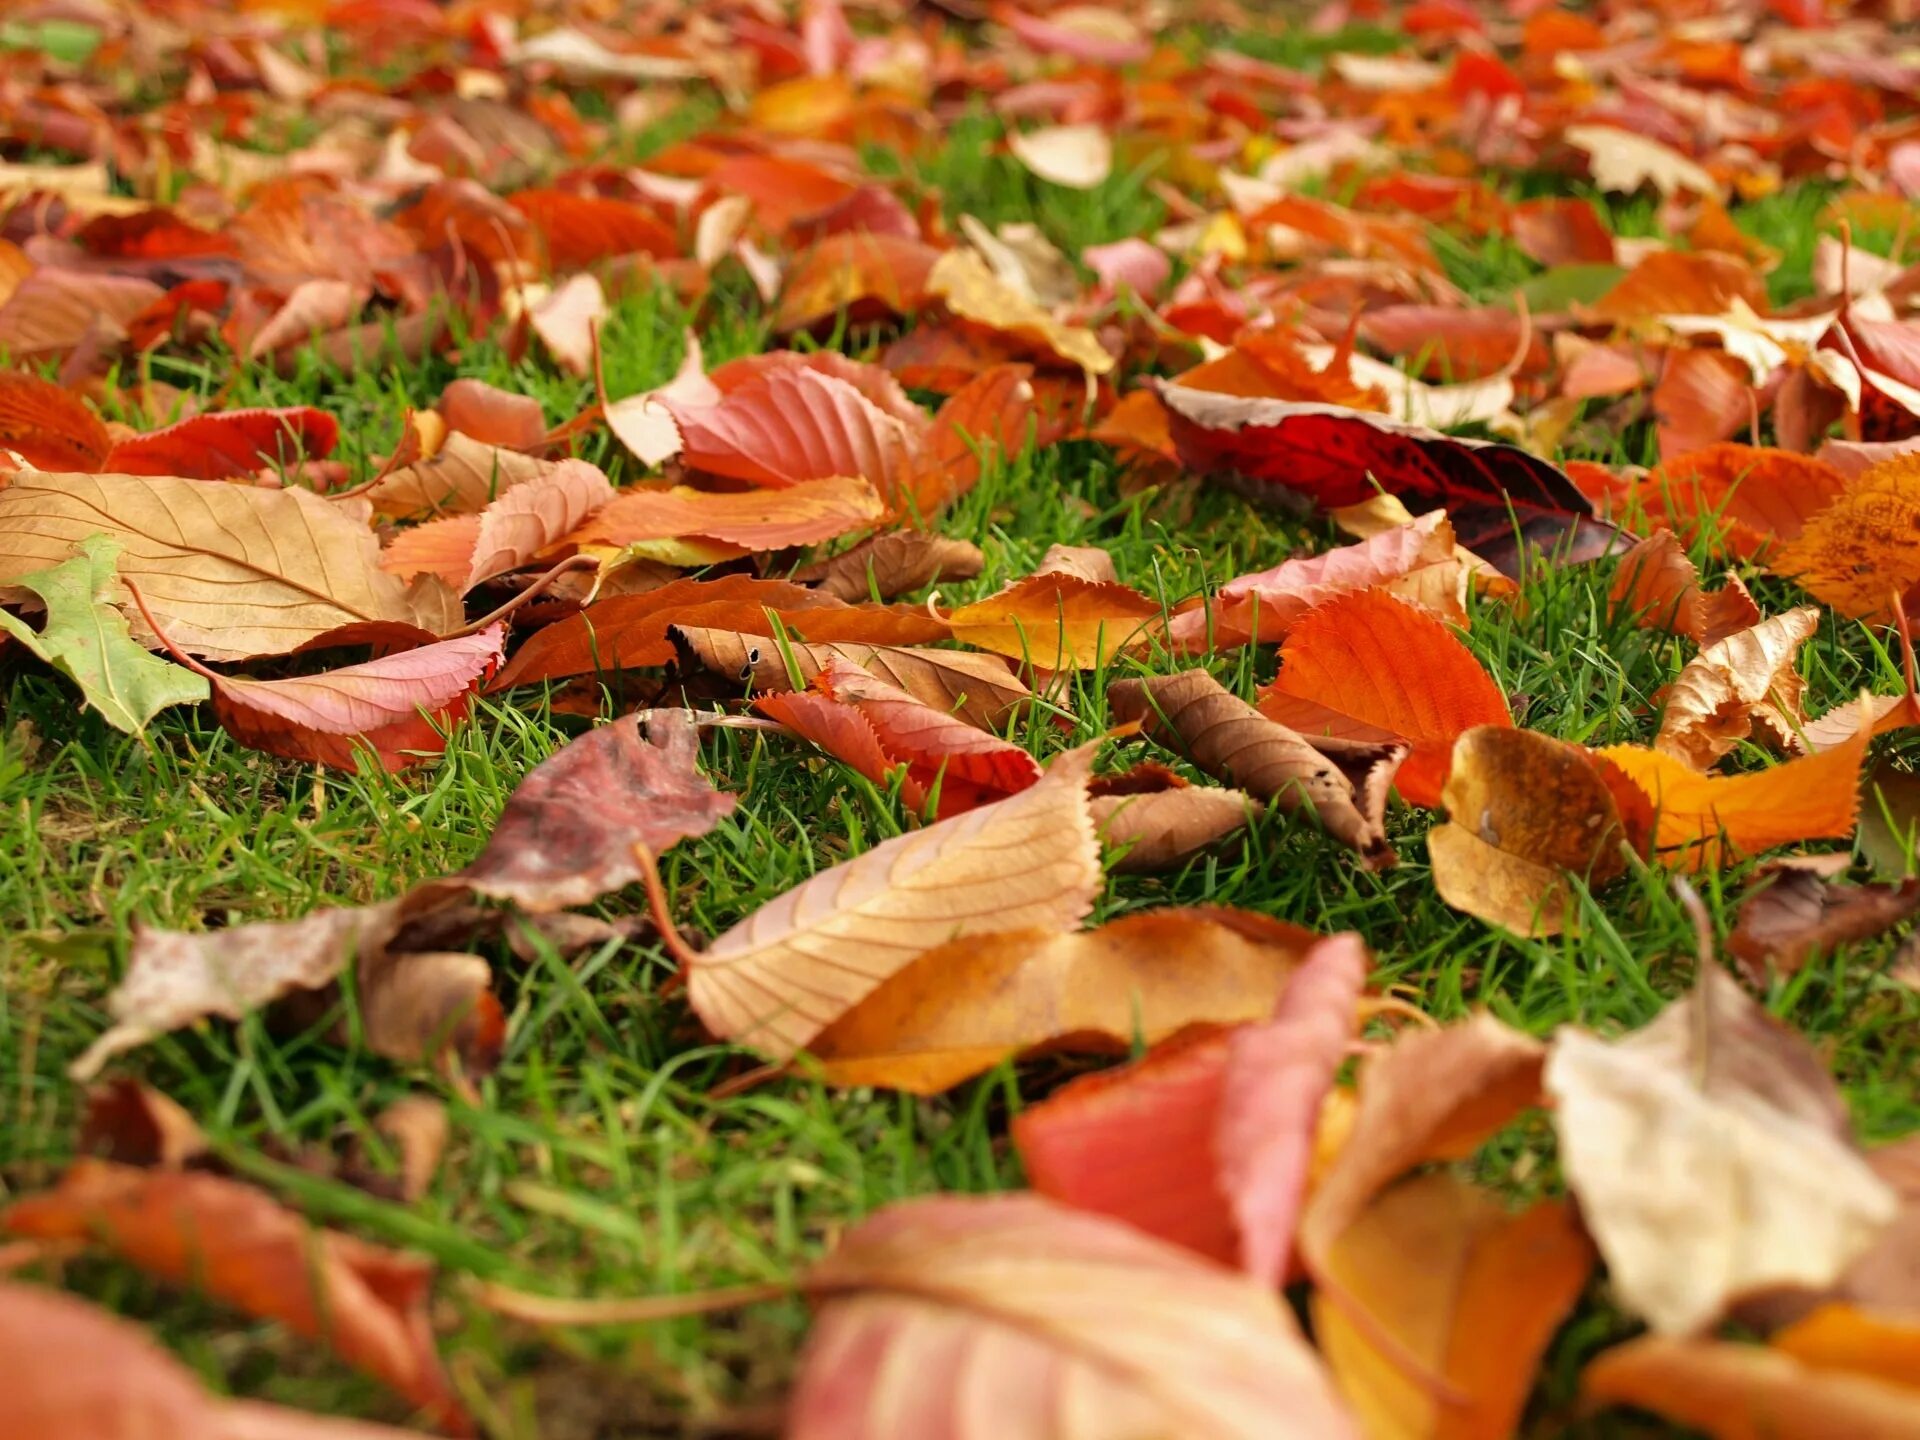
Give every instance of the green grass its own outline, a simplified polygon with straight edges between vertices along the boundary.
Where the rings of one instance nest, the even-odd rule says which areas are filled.
[[[789,1375],[807,1316],[797,1300],[712,1319],[541,1334],[494,1318],[466,1298],[467,1276],[559,1294],[625,1296],[791,1278],[861,1215],[902,1196],[1018,1185],[1006,1119],[1079,1066],[1056,1060],[1000,1069],[934,1102],[787,1079],[720,1101],[710,1095],[741,1057],[698,1036],[657,945],[614,941],[577,956],[491,954],[511,1025],[505,1060],[474,1097],[311,1032],[272,1034],[258,1021],[209,1025],[151,1043],[122,1067],[184,1103],[231,1166],[317,1218],[434,1257],[446,1271],[436,1316],[456,1383],[496,1435],[517,1439],[676,1433],[683,1422],[774,1403]],[[171,713],[142,744],[78,713],[74,694],[14,653],[0,655],[0,909],[6,984],[0,992],[0,1200],[46,1185],[71,1156],[81,1097],[64,1068],[95,1035],[135,923],[191,929],[385,897],[471,859],[518,779],[584,725],[546,712],[537,690],[481,703],[437,765],[400,777],[320,771],[241,750],[203,714]],[[1525,942],[1450,910],[1434,893],[1422,838],[1434,817],[1398,807],[1391,818],[1401,867],[1371,876],[1310,825],[1275,813],[1256,824],[1243,847],[1159,878],[1114,877],[1095,918],[1166,904],[1223,903],[1366,937],[1379,972],[1443,1020],[1480,1005],[1537,1034],[1569,1022],[1613,1030],[1644,1024],[1691,979],[1693,935],[1664,873],[1642,869],[1580,902],[1583,935]],[[987,593],[1059,541],[1107,547],[1123,579],[1171,604],[1335,536],[1199,483],[1126,496],[1110,452],[1079,442],[1007,458],[940,525],[983,546],[988,571],[946,599]],[[743,802],[714,832],[665,856],[665,877],[681,925],[711,936],[809,875],[913,824],[898,800],[786,740],[720,730],[703,742],[705,768]],[[1661,691],[1687,657],[1680,643],[1609,618],[1605,564],[1536,574],[1521,606],[1478,606],[1468,640],[1530,727],[1595,745],[1650,737]],[[315,403],[341,417],[343,459],[362,469],[393,443],[406,406],[429,404],[456,372],[536,395],[556,421],[587,404],[590,387],[482,337],[463,337],[459,360],[337,370],[309,357],[285,377],[218,353],[155,361],[152,376],[238,405]],[[1868,1140],[1920,1128],[1920,998],[1883,976],[1892,940],[1856,945],[1773,988],[1769,1003],[1828,1057]],[[97,1259],[69,1268],[74,1288],[144,1320],[220,1388],[334,1413],[403,1420],[402,1406],[304,1343]],[[954,215],[1036,220],[1065,250],[1154,228],[1164,217],[1141,172],[1125,172],[1086,195],[1048,189],[994,153],[996,122],[972,117],[919,170]],[[608,383],[616,396],[660,382],[678,366],[684,328],[698,322],[710,364],[774,343],[745,286],[726,280],[696,316],[658,292],[624,298],[606,332]],[[430,1195],[413,1207],[377,1199],[307,1163],[358,1142],[389,1162],[371,1120],[400,1095],[424,1091],[447,1099],[454,1141]],[[1579,1361],[1631,1329],[1598,1284],[1548,1356],[1527,1433],[1566,1433]],[[1808,648],[1807,669],[1820,702],[1898,685],[1897,666],[1860,626],[1831,620]],[[1744,208],[1741,222],[1786,253],[1780,299],[1803,284],[1815,200],[1789,195]],[[1484,303],[1503,299],[1536,269],[1508,246],[1441,242],[1452,277]],[[1015,736],[1043,756],[1105,732],[1104,676],[1083,676],[1068,697],[1071,727],[1030,719]],[[1551,1183],[1551,1131],[1532,1121],[1489,1150],[1480,1167],[1496,1183]],[[1274,672],[1272,653],[1247,649],[1212,662],[1242,695]],[[1697,879],[1720,932],[1751,866]],[[621,479],[627,464],[607,436],[589,436],[583,454]],[[1645,204],[1616,207],[1621,230],[1642,233],[1652,218]],[[1643,458],[1644,436],[1611,436],[1612,458]],[[1250,42],[1248,51],[1303,64],[1306,54]],[[1616,1418],[1576,1433],[1650,1433]],[[1920,746],[1897,738],[1880,748],[1904,765]],[[1759,583],[1768,609],[1792,602],[1785,586]],[[627,893],[602,908],[629,914],[640,902]]]

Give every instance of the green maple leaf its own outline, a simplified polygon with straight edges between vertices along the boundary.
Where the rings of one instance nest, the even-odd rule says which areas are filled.
[[[50,568],[19,577],[15,583],[39,596],[47,607],[44,625],[39,631],[0,609],[0,627],[78,685],[86,701],[117,729],[137,736],[158,711],[172,705],[207,700],[209,685],[203,677],[148,652],[132,639],[127,620],[113,603],[119,541],[97,534],[78,545],[72,558]]]

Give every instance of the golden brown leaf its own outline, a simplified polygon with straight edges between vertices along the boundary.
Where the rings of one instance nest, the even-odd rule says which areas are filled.
[[[1817,632],[1821,615],[1817,607],[1800,607],[1751,626],[1703,649],[1684,669],[1667,692],[1663,719],[1653,747],[1703,772],[1739,746],[1758,725],[1778,744],[1796,746],[1795,734],[1805,723],[1802,699],[1806,683],[1794,668],[1800,646]]]
[[[1686,635],[1705,648],[1760,622],[1762,614],[1742,581],[1729,573],[1721,590],[1709,592],[1701,586],[1699,573],[1671,529],[1662,528],[1621,555],[1609,595],[1613,615],[1628,613],[1639,627]]]
[[[1090,330],[1064,324],[996,277],[976,251],[962,248],[947,251],[935,264],[927,280],[927,293],[942,300],[955,317],[1007,335],[1035,348],[1040,354],[1078,365],[1090,376],[1104,375],[1114,368],[1115,361]]]
[[[980,549],[969,541],[911,529],[875,535],[832,557],[793,572],[794,582],[815,585],[824,592],[849,603],[870,599],[888,600],[943,580],[963,581],[979,576],[986,561]]]
[[[391,471],[369,487],[364,496],[378,515],[398,519],[478,513],[514,487],[548,471],[552,463],[516,450],[484,442],[459,431],[450,431],[433,453]]]
[[[1793,579],[1817,599],[1850,617],[1883,622],[1892,621],[1894,598],[1907,596],[1920,581],[1920,549],[1913,541],[1920,528],[1920,455],[1905,455],[1876,465],[1848,484],[1838,498],[1807,521],[1802,531],[1772,554],[1768,566],[1777,574]]]
[[[678,486],[666,490],[634,489],[623,491],[569,538],[581,545],[623,546],[649,540],[704,536],[760,551],[816,542],[871,526],[884,517],[887,508],[877,490],[865,480],[855,477],[833,477],[798,482],[777,491],[709,492]]]
[[[1090,788],[1091,808],[1097,830],[1105,846],[1119,853],[1107,863],[1115,873],[1139,873],[1172,869],[1244,829],[1261,807],[1259,802],[1240,790],[1192,785],[1165,767],[1149,762],[1124,775],[1097,777]]]
[[[1769,969],[1788,975],[1800,969],[1815,955],[1846,943],[1878,935],[1920,910],[1920,881],[1910,880],[1896,886],[1840,884],[1804,867],[1785,865],[1761,867],[1771,871],[1742,898],[1727,946],[1756,980],[1764,980]]]
[[[489,579],[531,565],[613,499],[614,491],[603,472],[581,460],[564,460],[508,491],[477,514],[450,516],[400,531],[381,553],[381,567],[405,580],[423,572],[435,575],[462,596]]]
[[[991,596],[954,609],[946,618],[956,640],[1027,662],[1044,670],[1093,669],[1106,665],[1117,654],[1143,641],[1145,632],[1163,614],[1159,603],[1126,585],[1085,580],[1072,573],[1036,573]]]

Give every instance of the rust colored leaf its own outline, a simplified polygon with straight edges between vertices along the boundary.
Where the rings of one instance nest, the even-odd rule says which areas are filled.
[[[1536,1368],[1560,1324],[1581,1295],[1593,1266],[1593,1252],[1570,1205],[1548,1200],[1514,1214],[1503,1199],[1442,1171],[1406,1180],[1380,1197],[1329,1249],[1324,1264],[1341,1300],[1319,1293],[1313,1301],[1314,1332],[1337,1383],[1369,1435],[1429,1440],[1501,1440],[1513,1434],[1534,1383]],[[1356,1324],[1346,1306],[1359,1306],[1367,1321]],[[1435,1379],[1453,1393],[1435,1395]]]
[[[1314,610],[1293,628],[1282,647],[1280,675],[1258,696],[1259,713],[1296,730],[1314,744],[1318,737],[1376,739],[1383,735],[1403,738],[1412,748],[1393,781],[1410,804],[1437,807],[1457,738],[1475,725],[1512,725],[1504,696],[1469,650],[1429,611],[1376,589],[1338,597]]]
[[[1508,211],[1508,229],[1516,245],[1530,258],[1545,266],[1582,265],[1609,265],[1615,262],[1615,246],[1613,237],[1589,200],[1566,197],[1550,197],[1524,201]]]
[[[25,371],[0,372],[0,447],[13,451],[41,470],[88,472],[99,470],[113,446],[105,424],[78,395],[52,382]]]
[[[577,544],[621,546],[649,540],[703,537],[761,550],[813,543],[872,526],[885,516],[887,505],[871,483],[854,475],[802,480],[774,493],[752,491],[719,493],[678,486],[665,490],[629,489],[620,493],[571,537]]]
[[[1091,751],[1080,749],[1057,758],[1039,782],[1010,798],[890,840],[779,895],[713,942],[692,967],[687,983],[694,1010],[717,1036],[751,1045],[778,1059],[788,1058],[920,955],[954,939],[1029,929],[1067,930],[1088,913],[1103,877],[1085,791]]]
[[[981,550],[969,541],[917,531],[900,531],[873,536],[832,557],[793,572],[793,581],[812,585],[832,597],[851,603],[869,599],[884,601],[926,587],[941,580],[967,580],[979,576],[986,562]]]
[[[1090,581],[1056,572],[1031,575],[990,596],[955,609],[945,617],[954,639],[1050,670],[1099,668],[1130,647],[1142,642],[1149,627],[1162,615],[1158,602],[1125,585]]]
[[[1757,726],[1775,742],[1798,749],[1796,734],[1804,724],[1803,696],[1806,683],[1794,668],[1800,647],[1817,632],[1821,613],[1815,607],[1801,607],[1761,622],[1703,649],[1682,671],[1668,691],[1655,749],[1704,771],[1747,740]]]
[[[213,1175],[136,1169],[84,1159],[73,1164],[55,1190],[18,1200],[0,1215],[0,1225],[15,1236],[91,1243],[174,1285],[196,1288],[253,1316],[277,1320],[302,1337],[323,1343],[350,1364],[382,1382],[453,1434],[473,1433],[435,1354],[427,1307],[432,1268],[422,1260],[367,1244],[340,1233],[316,1229],[258,1189]]]
[[[1711,250],[1681,251],[1656,250],[1640,261],[1591,308],[1596,316],[1622,323],[1669,314],[1719,316],[1740,304],[1755,312],[1766,310],[1765,286],[1760,276],[1742,259],[1724,252]]]
[[[7,1433],[40,1440],[144,1440],[154,1436],[194,1437],[198,1440],[400,1440],[415,1433],[373,1424],[308,1415],[269,1404],[225,1400],[207,1394],[195,1374],[131,1322],[70,1295],[21,1284],[0,1281],[0,1426]]]
[[[97,338],[110,343],[123,339],[133,321],[162,298],[163,290],[147,279],[44,265],[30,272],[0,304],[0,346],[16,363],[38,357],[64,354]]]
[[[116,473],[218,480],[250,476],[261,469],[294,466],[303,459],[325,459],[338,441],[338,424],[332,416],[311,406],[206,413],[115,444],[99,468]]]
[[[1087,932],[1031,930],[963,939],[930,951],[898,972],[818,1036],[807,1049],[824,1063],[826,1080],[839,1085],[875,1085],[922,1094],[939,1093],[1016,1055],[1036,1050],[1124,1054],[1130,1042],[1155,1043],[1190,1025],[1260,1019],[1270,1014],[1315,936],[1253,917],[1208,910],[1165,909],[1134,914]]]
[[[305,491],[222,485],[171,477],[29,473],[17,476],[0,494],[0,587],[65,559],[77,544],[101,532],[121,541],[118,574],[137,588],[180,648],[208,659],[235,660],[288,652],[343,625],[368,622],[416,623],[438,631],[457,626],[442,598],[413,593],[378,566],[378,546],[361,506],[329,502]],[[151,633],[136,625],[135,636],[153,644]]]
[[[686,711],[652,710],[646,743],[640,737],[638,716],[629,715],[581,735],[529,772],[514,792],[479,857],[455,877],[480,894],[512,902],[529,912],[544,913],[590,902],[642,878],[635,845],[657,854],[679,839],[704,834],[735,808],[735,796],[716,791],[697,769],[697,729]]]
[[[1847,485],[1839,496],[1808,519],[1800,533],[1786,541],[1769,559],[1769,568],[1794,580],[1816,598],[1851,617],[1886,622],[1893,618],[1893,598],[1908,595],[1920,581],[1920,567],[1913,538],[1920,526],[1920,456],[1902,456],[1873,467]]]
[[[787,278],[773,322],[777,332],[807,329],[846,313],[849,323],[860,324],[911,313],[922,304],[928,277],[941,252],[917,240],[863,229],[827,235],[801,258]]]
[[[1857,885],[1837,883],[1808,869],[1783,865],[1772,868],[1741,900],[1734,928],[1727,940],[1727,949],[1742,961],[1750,976],[1763,982],[1770,969],[1783,974],[1795,973],[1817,954],[1851,942],[1876,936],[1920,911],[1920,881],[1909,880],[1898,885]]]
[[[779,693],[794,688],[787,664],[789,654],[803,684],[810,681],[836,656],[849,660],[939,710],[984,730],[1000,731],[1032,701],[1032,692],[1000,657],[957,651],[846,642],[810,644],[797,641],[784,650],[758,635],[675,623],[668,631],[684,665],[698,664],[717,675],[751,683],[757,691]]]
[[[1226,690],[1204,670],[1191,670],[1168,676],[1117,681],[1109,687],[1108,702],[1116,720],[1141,722],[1146,736],[1181,752],[1206,772],[1288,810],[1308,809],[1334,838],[1356,851],[1369,869],[1392,865],[1396,858],[1383,830],[1384,796],[1406,752],[1397,745],[1339,745],[1323,752],[1284,725],[1270,720]]]
[[[548,430],[540,402],[532,396],[511,393],[469,377],[450,382],[441,395],[438,409],[449,428],[485,445],[524,450],[537,446]]]
[[[1868,1248],[1898,1211],[1896,1197],[1855,1148],[1844,1100],[1811,1046],[1760,1008],[1725,970],[1705,957],[1694,991],[1647,1026],[1611,1043],[1569,1026],[1557,1031],[1545,1075],[1569,1186],[1606,1261],[1616,1297],[1661,1335],[1686,1335],[1711,1324],[1741,1298],[1787,1287],[1825,1288]]]
[[[1050,1436],[1068,1413],[1091,1434],[1205,1435],[1223,1440],[1352,1440],[1357,1433],[1278,1295],[1265,1288],[1121,1225],[1026,1194],[988,1197],[936,1197],[896,1204],[860,1225],[804,1281],[822,1307],[805,1353],[787,1430],[793,1440],[945,1433],[970,1440],[1012,1433]]]
[[[1553,935],[1568,927],[1574,909],[1566,881],[1568,871],[1595,888],[1625,872],[1622,844],[1633,841],[1606,783],[1584,751],[1538,733],[1504,726],[1477,726],[1459,736],[1442,798],[1451,820],[1429,832],[1428,845],[1434,885],[1448,905],[1527,937]]]
[[[664,259],[680,253],[672,230],[650,210],[632,203],[551,189],[529,189],[506,196],[506,202],[527,219],[542,244],[549,264],[556,270],[577,269],[614,256],[641,254]]]
[[[1729,574],[1720,591],[1708,591],[1701,585],[1699,573],[1672,531],[1662,527],[1621,556],[1609,596],[1614,615],[1631,614],[1637,626],[1687,635],[1704,649],[1760,622],[1763,616],[1739,577]]]
[[[1593,1401],[1631,1406],[1665,1416],[1720,1440],[1822,1440],[1841,1434],[1875,1440],[1913,1440],[1920,1435],[1920,1407],[1913,1389],[1839,1371],[1817,1369],[1769,1347],[1731,1342],[1649,1336],[1604,1350],[1582,1373],[1582,1393]]]
[[[1846,477],[1826,462],[1780,450],[1725,443],[1700,448],[1676,460],[1668,459],[1637,491],[1648,512],[1691,541],[1705,528],[1734,555],[1749,560],[1760,557],[1768,546],[1795,540],[1814,516],[1840,497],[1847,488]]]
[[[1149,761],[1124,775],[1096,777],[1090,788],[1091,806],[1098,833],[1109,852],[1108,869],[1118,873],[1140,873],[1174,869],[1246,827],[1261,805],[1241,790],[1192,785],[1167,768]]]
[[[509,490],[477,514],[450,516],[400,531],[381,554],[381,567],[406,580],[423,573],[435,575],[461,596],[496,576],[529,566],[605,507],[616,494],[603,473],[586,461],[563,460]]]
[[[1333,405],[1221,395],[1170,383],[1160,390],[1170,414],[1171,436],[1182,460],[1196,470],[1231,471],[1304,494],[1325,508],[1363,502],[1379,488],[1397,496],[1415,513],[1445,507],[1461,542],[1512,577],[1519,573],[1521,541],[1549,549],[1564,548],[1568,560],[1590,559],[1609,552],[1616,540],[1612,528],[1592,518],[1592,504],[1559,469],[1515,447],[1451,438],[1431,429]]]
[[[1073,433],[1077,423],[1075,414],[1044,404],[1032,366],[1022,364],[997,364],[978,373],[957,389],[939,409],[927,434],[909,494],[912,511],[924,518],[974,489],[987,463],[1016,455],[1030,443],[1042,449]]]
[[[120,1078],[93,1089],[87,1096],[87,1107],[76,1146],[77,1152],[131,1165],[178,1170],[207,1154],[207,1139],[188,1111],[163,1093],[131,1079]]]
[[[1698,349],[1669,349],[1650,399],[1656,425],[1658,452],[1663,465],[1729,439],[1751,425],[1757,410],[1747,365],[1722,351]]]

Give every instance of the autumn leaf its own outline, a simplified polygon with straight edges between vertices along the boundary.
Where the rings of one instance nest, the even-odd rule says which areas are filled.
[[[500,444],[487,443],[455,429],[433,453],[395,468],[367,488],[364,496],[378,515],[399,519],[478,513],[516,486],[547,472],[551,463]]]
[[[253,1187],[212,1175],[136,1169],[83,1159],[71,1166],[55,1190],[17,1200],[0,1215],[0,1227],[18,1237],[91,1243],[174,1285],[194,1287],[253,1316],[275,1319],[306,1339],[320,1341],[345,1360],[388,1386],[452,1434],[474,1433],[436,1356],[426,1307],[432,1270],[424,1261],[373,1246],[336,1232],[312,1229],[305,1220]]]
[[[1765,309],[1765,293],[1761,277],[1739,258],[1719,251],[1683,251],[1661,249],[1648,254],[1590,308],[1595,316],[1620,323],[1672,314],[1716,317],[1740,304],[1750,311]]]
[[[1802,703],[1805,682],[1794,668],[1800,647],[1816,633],[1821,615],[1817,608],[1803,606],[1751,626],[1701,650],[1668,689],[1660,729],[1654,741],[1655,749],[1704,771],[1747,739],[1757,725],[1775,742],[1793,749],[1805,721]]]
[[[1589,124],[1566,127],[1562,139],[1587,154],[1594,182],[1601,190],[1629,194],[1649,184],[1665,198],[1682,192],[1717,198],[1722,189],[1706,170],[1686,156],[1653,138],[1611,125]]]
[[[190,477],[209,481],[246,477],[262,469],[291,466],[302,459],[322,459],[331,454],[338,440],[339,424],[330,414],[311,407],[210,412],[116,443],[96,468],[119,474]]]
[[[1068,573],[1039,573],[1014,582],[996,594],[956,608],[944,617],[954,639],[1050,670],[1101,668],[1116,655],[1143,642],[1151,625],[1162,616],[1162,607],[1150,597],[1122,584],[1084,580]]]
[[[1122,775],[1095,777],[1090,787],[1090,804],[1097,831],[1109,854],[1108,868],[1117,873],[1138,873],[1174,869],[1244,829],[1261,807],[1250,795],[1236,789],[1192,785],[1165,767],[1149,761]]]
[[[0,611],[0,633],[8,633],[39,658],[75,682],[85,703],[116,729],[138,735],[160,710],[179,704],[194,704],[209,697],[207,681],[191,671],[161,660],[133,641],[126,619],[115,606],[119,586],[115,571],[121,543],[105,534],[81,540],[70,559],[48,569],[19,575],[16,584],[40,598],[46,613],[38,631],[6,611]]]
[[[1433,809],[1439,804],[1457,738],[1476,725],[1511,726],[1505,698],[1474,656],[1429,611],[1377,590],[1339,596],[1317,608],[1293,628],[1282,647],[1280,674],[1258,697],[1258,712],[1298,731],[1313,744],[1320,736],[1368,741],[1399,737],[1412,749],[1393,780],[1407,802]]]
[[[89,472],[100,469],[113,445],[105,424],[76,393],[24,370],[0,373],[0,448],[13,451],[31,465],[42,470]]]
[[[776,492],[707,492],[679,485],[665,490],[629,489],[620,493],[570,538],[579,545],[625,546],[644,541],[694,536],[723,541],[758,550],[813,543],[875,525],[887,513],[883,498],[868,481],[850,475],[799,481]]]
[[[588,375],[592,369],[596,330],[606,320],[607,298],[598,280],[588,273],[570,277],[526,313],[527,323],[562,370],[579,377]]]
[[[1785,863],[1764,867],[1759,882],[1743,896],[1726,946],[1756,981],[1764,981],[1770,969],[1786,975],[1797,972],[1816,954],[1856,940],[1877,936],[1920,910],[1920,882],[1908,881],[1898,885],[1853,885],[1837,883],[1815,869]]]
[[[1029,929],[1067,930],[1089,911],[1102,877],[1085,788],[1092,752],[1082,749],[1059,756],[1037,784],[1011,797],[882,843],[772,900],[713,942],[693,964],[687,982],[693,1008],[712,1032],[785,1060],[920,955],[955,938]]]
[[[1817,599],[1846,615],[1866,620],[1891,622],[1895,597],[1905,597],[1920,580],[1911,538],[1920,519],[1920,457],[1902,456],[1873,467],[1848,484],[1838,497],[1808,518],[1799,534],[1790,538],[1768,558],[1769,569],[1794,580]]]
[[[1323,752],[1289,728],[1267,718],[1229,692],[1203,670],[1187,670],[1174,675],[1117,681],[1108,690],[1109,707],[1121,722],[1140,722],[1146,736],[1180,751],[1208,773],[1288,810],[1307,809],[1335,839],[1355,850],[1370,869],[1391,866],[1396,858],[1382,828],[1386,792],[1405,755],[1403,746],[1336,743]]]
[[[821,1307],[805,1352],[787,1427],[792,1440],[835,1440],[853,1434],[1051,1432],[1063,1406],[1103,1422],[1101,1431],[1207,1435],[1222,1440],[1348,1440],[1357,1434],[1281,1300],[1272,1291],[1133,1230],[1032,1196],[935,1197],[896,1204],[863,1223],[808,1274],[804,1285]],[[951,1417],[972,1414],[966,1396],[994,1394],[991,1420],[954,1432]]]
[[[1014,131],[1008,135],[1008,148],[1026,169],[1044,181],[1073,190],[1094,190],[1108,178],[1114,165],[1112,137],[1095,124],[1073,124],[1044,127],[1028,131]]]
[[[1757,559],[1771,546],[1796,540],[1811,519],[1841,495],[1849,483],[1837,469],[1817,459],[1780,450],[1724,443],[1709,445],[1677,458],[1663,457],[1662,465],[1635,492],[1650,514],[1690,540],[1705,532],[1741,559]]]
[[[944,1091],[1008,1058],[1039,1049],[1118,1054],[1137,1041],[1152,1044],[1192,1024],[1224,1024],[1267,1017],[1302,962],[1303,951],[1318,937],[1256,917],[1202,908],[1146,911],[1086,932],[1028,930],[963,939],[927,952],[895,974],[808,1044],[830,1084],[883,1086],[925,1095]]]
[[[65,559],[76,545],[98,533],[120,542],[119,574],[135,584],[180,648],[207,659],[230,660],[284,653],[346,624],[377,621],[423,624],[429,629],[453,628],[446,600],[411,594],[397,578],[379,569],[377,541],[352,504],[330,503],[308,492],[213,484],[179,477],[22,474],[0,493],[0,588]]]
[[[423,573],[436,576],[462,596],[489,579],[530,565],[613,500],[615,493],[602,471],[580,460],[564,460],[503,494],[477,514],[451,516],[401,530],[381,553],[380,567],[406,580]]]
[[[988,465],[1015,455],[1030,441],[1036,447],[1046,447],[1074,432],[1077,422],[1073,414],[1045,404],[1032,365],[998,364],[985,369],[957,389],[938,410],[928,430],[908,493],[895,501],[919,517],[928,517],[973,489]]]
[[[977,251],[956,248],[940,256],[927,279],[927,294],[940,299],[956,318],[1009,337],[1040,356],[1077,365],[1090,377],[1108,374],[1116,363],[1091,330],[1062,323],[994,275]]]
[[[808,584],[837,599],[851,603],[872,599],[881,601],[924,588],[942,579],[960,581],[978,577],[986,562],[981,550],[969,541],[917,531],[897,531],[875,535],[831,557],[796,570],[791,577],[796,583]]]
[[[1621,555],[1609,596],[1613,615],[1629,614],[1637,626],[1686,635],[1705,649],[1759,623],[1764,617],[1739,577],[1729,574],[1721,589],[1709,592],[1702,586],[1699,573],[1673,532],[1662,527]]]
[[[1644,1028],[1610,1043],[1570,1026],[1557,1031],[1545,1074],[1566,1174],[1622,1304],[1662,1335],[1694,1334],[1743,1297],[1792,1286],[1817,1289],[1833,1283],[1895,1217],[1894,1192],[1866,1165],[1854,1145],[1845,1102],[1810,1046],[1762,1010],[1725,971],[1707,959],[1691,994]]]
[[[530,189],[508,195],[505,201],[529,221],[544,247],[548,263],[557,270],[577,269],[612,256],[645,254],[663,258],[679,253],[672,229],[645,207],[622,201],[552,189]]]
[[[858,324],[914,311],[923,300],[928,277],[941,252],[913,238],[862,230],[828,234],[803,255],[787,277],[774,318],[774,329],[781,333],[812,328],[845,312],[850,323]]]
[[[471,377],[451,381],[442,392],[437,407],[448,428],[487,445],[523,450],[535,448],[547,432],[543,409],[536,397],[508,392]]]

